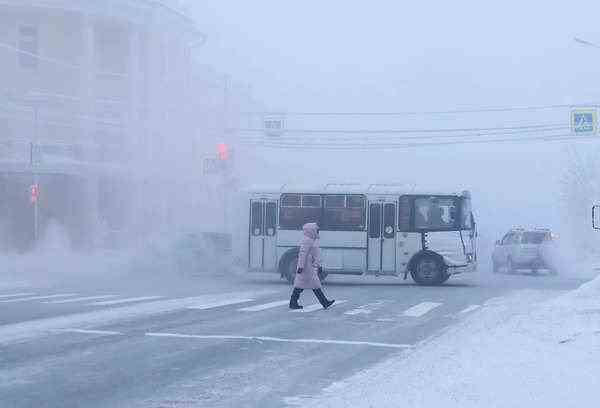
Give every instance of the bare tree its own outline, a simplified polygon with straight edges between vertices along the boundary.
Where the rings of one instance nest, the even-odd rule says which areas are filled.
[[[591,229],[591,211],[592,205],[600,203],[600,149],[590,149],[586,150],[571,148],[566,151],[568,156],[561,183],[561,202],[564,213],[563,221],[565,230],[570,236],[570,240],[574,245],[575,255],[580,258],[594,252],[600,252],[600,235]]]

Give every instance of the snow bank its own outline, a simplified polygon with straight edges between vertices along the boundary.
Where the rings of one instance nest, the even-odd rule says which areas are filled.
[[[321,396],[293,404],[308,407],[413,407],[417,408],[520,407],[589,407],[598,405],[600,384],[600,276],[577,290],[548,301],[548,295],[537,291],[519,291],[506,298],[492,300],[480,310],[434,339],[428,341],[413,350],[397,356],[326,389]]]

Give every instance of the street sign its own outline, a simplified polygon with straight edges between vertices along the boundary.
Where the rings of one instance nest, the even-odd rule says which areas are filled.
[[[218,157],[214,158],[205,158],[203,164],[203,175],[219,174],[223,174],[228,172],[231,168],[230,160],[222,160]]]
[[[589,135],[597,133],[597,110],[593,108],[582,108],[572,110],[571,115],[571,128],[573,133],[580,135]]]
[[[263,125],[265,134],[272,137],[281,136],[285,129],[285,119],[283,115],[279,114],[270,114],[263,117]]]

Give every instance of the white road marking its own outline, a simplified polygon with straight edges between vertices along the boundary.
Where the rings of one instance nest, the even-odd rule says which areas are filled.
[[[442,305],[442,303],[432,302],[423,302],[416,305],[404,311],[403,315],[410,317],[419,317],[424,315],[434,309]]]
[[[103,295],[101,296],[95,296],[79,297],[70,299],[45,302],[43,303],[52,304],[56,304],[71,303],[78,302],[95,300],[108,299],[113,298],[118,296],[116,295]]]
[[[53,331],[55,331],[61,333],[70,333],[85,334],[104,335],[108,336],[113,335],[123,335],[123,333],[114,331],[93,330],[77,329],[57,329]]]
[[[6,294],[0,295],[0,299],[3,299],[17,297],[32,296],[37,294],[35,293],[15,293],[13,294]]]
[[[68,327],[88,327],[106,325],[120,321],[131,320],[157,314],[172,312],[184,309],[188,306],[202,302],[217,301],[221,299],[230,299],[234,297],[243,297],[254,298],[271,295],[276,292],[272,290],[265,289],[253,291],[212,294],[175,299],[160,300],[91,311],[60,316],[26,321],[4,325],[0,325],[0,345],[7,344],[17,341],[22,341],[42,336],[53,330]]]
[[[75,296],[79,295],[75,293],[73,294],[59,294],[43,296],[24,297],[15,299],[3,300],[0,301],[0,303],[14,303],[32,301],[39,300],[56,299],[54,298],[69,297]]]
[[[478,305],[474,304],[475,305],[471,305],[459,312],[459,314],[466,314],[476,310],[480,308],[481,306],[482,305]]]
[[[201,310],[206,310],[226,306],[242,303],[246,303],[254,301],[256,299],[248,298],[239,298],[237,299],[233,298],[231,299],[227,299],[213,302],[201,303],[193,305],[187,307],[188,309]]]
[[[288,305],[289,303],[289,299],[287,300],[276,301],[264,304],[249,307],[238,309],[238,311],[245,312],[255,312],[269,309],[281,306]]]
[[[154,300],[163,298],[163,296],[145,296],[143,297],[137,297],[121,299],[106,301],[94,302],[87,305],[92,306],[104,306],[117,305],[127,303],[139,302],[147,300]]]
[[[372,312],[377,310],[384,306],[388,301],[378,301],[371,303],[360,306],[354,309],[348,311],[343,314],[347,315],[372,314]]]
[[[301,313],[308,313],[323,309],[323,307],[320,303],[316,303],[308,306],[306,306],[302,309],[297,309],[292,311],[292,312]],[[336,300],[332,308],[336,306],[347,302],[347,300]]]
[[[388,343],[361,341],[338,340],[318,339],[296,339],[260,336],[248,336],[226,335],[196,335],[172,333],[146,333],[145,335],[149,337],[168,338],[190,339],[213,340],[239,340],[262,341],[280,342],[287,343],[329,344],[336,345],[349,345],[366,346],[386,348],[405,349],[413,348],[413,345],[406,344]]]
[[[502,296],[498,296],[500,297],[494,297],[490,298],[484,302],[484,305],[497,305],[506,302],[507,298],[508,297]]]
[[[378,322],[395,322],[396,320],[397,319],[389,318],[379,318],[375,320]]]

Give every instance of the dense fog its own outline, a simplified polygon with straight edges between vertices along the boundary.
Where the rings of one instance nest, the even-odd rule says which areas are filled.
[[[589,31],[597,5],[585,1],[583,14],[578,7],[516,2],[499,6],[454,2],[450,4],[348,4],[344,2],[288,4],[223,2],[184,4],[202,33],[185,43],[167,35],[157,40],[163,47],[157,57],[149,57],[154,34],[145,34],[137,47],[123,26],[97,23],[94,30],[95,58],[108,76],[144,73],[127,85],[133,94],[95,84],[93,91],[105,99],[123,97],[124,105],[96,115],[113,114],[117,133],[92,132],[87,125],[95,120],[84,103],[68,96],[89,73],[77,52],[39,51],[38,69],[52,72],[20,96],[8,82],[5,86],[7,120],[16,118],[18,129],[6,122],[5,161],[27,161],[33,140],[41,146],[74,146],[75,155],[51,148],[44,150],[41,167],[57,162],[110,162],[102,171],[99,190],[79,186],[68,192],[68,201],[86,201],[77,218],[42,212],[38,243],[17,245],[18,251],[49,247],[136,250],[150,242],[175,240],[188,233],[234,234],[242,240],[248,224],[239,210],[245,188],[256,185],[348,183],[408,183],[444,191],[472,191],[480,234],[480,248],[485,254],[511,226],[548,227],[558,232],[570,255],[583,257],[595,239],[589,228],[589,208],[596,194],[589,178],[594,177],[595,142],[577,141],[569,128],[572,108],[592,106],[597,99],[595,63],[600,56],[598,50],[575,41],[574,37],[596,39]],[[218,143],[226,143],[233,153],[227,172],[204,174],[205,159],[215,159]],[[272,113],[285,120],[286,133],[273,137],[261,132],[263,116]],[[10,253],[18,228],[3,220],[1,241]],[[85,137],[79,142],[61,128],[83,129]],[[8,38],[2,49],[3,58],[15,57]],[[41,181],[42,201],[50,195],[51,182]],[[589,172],[574,175],[583,162]],[[16,197],[4,195],[5,205]],[[588,182],[589,189],[574,187]]]

